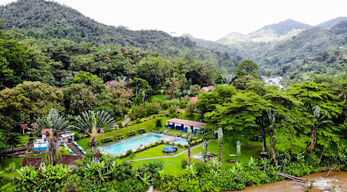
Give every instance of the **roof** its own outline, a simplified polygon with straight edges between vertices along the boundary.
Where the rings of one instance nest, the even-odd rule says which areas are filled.
[[[21,166],[23,167],[28,166],[32,166],[38,168],[40,167],[43,162],[44,164],[44,162],[43,158],[38,157],[35,157],[31,158],[23,158],[23,160]]]
[[[205,125],[205,123],[194,121],[180,119],[174,118],[166,121],[168,122],[178,124],[182,124],[190,126],[199,127],[204,127]]]
[[[28,128],[28,124],[21,124],[21,128],[23,129],[27,129]]]
[[[210,90],[206,87],[203,87],[203,89],[202,87],[200,91],[203,92],[208,92]]]
[[[60,159],[58,160],[57,164],[63,164],[65,165],[76,166],[76,160],[82,160],[82,156],[68,155],[61,155]]]
[[[202,89],[199,91],[203,92],[207,92],[216,88],[213,86],[209,86],[207,87],[200,88]]]
[[[190,103],[194,104],[199,100],[198,97],[192,97],[190,101]]]
[[[47,131],[49,134],[50,130],[51,129],[42,129],[41,134],[46,134]]]

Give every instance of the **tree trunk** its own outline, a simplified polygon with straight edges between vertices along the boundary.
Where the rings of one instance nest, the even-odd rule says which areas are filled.
[[[48,148],[48,158],[49,164],[54,165],[55,161],[55,158],[56,146],[54,142],[56,140],[52,139],[49,139]]]
[[[222,162],[222,146],[220,144],[219,149],[219,162]]]
[[[263,126],[261,126],[261,130],[262,140],[262,152],[266,152],[266,142],[265,127]]]
[[[311,135],[312,141],[310,147],[310,152],[313,152],[315,147],[317,138],[316,137],[317,129],[315,126],[312,130]]]
[[[190,141],[188,144],[188,166],[190,166],[191,162],[191,154],[190,145]]]
[[[272,126],[270,129],[270,151],[271,151],[274,162],[274,165],[278,164],[277,163],[276,155],[273,144],[274,143],[273,138],[274,140],[273,136],[274,138],[274,130]]]

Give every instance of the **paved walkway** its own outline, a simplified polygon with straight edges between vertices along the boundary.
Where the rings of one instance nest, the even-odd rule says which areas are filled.
[[[84,155],[80,149],[73,143],[68,143],[67,145],[74,153],[75,154],[79,156],[83,156]]]
[[[183,151],[177,154],[170,156],[162,156],[147,158],[138,159],[130,160],[125,161],[127,162],[131,162],[138,161],[147,160],[156,159],[169,158],[176,157],[183,154],[187,152],[189,150],[184,150],[186,151]],[[202,144],[202,143],[200,144],[195,146],[191,148],[191,150],[201,146]],[[216,139],[212,139],[207,142],[208,143],[213,141]]]

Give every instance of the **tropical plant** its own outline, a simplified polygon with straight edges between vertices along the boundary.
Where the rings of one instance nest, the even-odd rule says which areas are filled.
[[[108,112],[104,111],[99,111],[95,113],[94,111],[85,111],[87,112],[82,112],[82,116],[77,116],[75,120],[76,120],[76,125],[70,127],[84,132],[90,136],[91,140],[89,144],[92,148],[92,151],[95,153],[94,148],[97,144],[97,142],[96,137],[102,133],[103,132],[107,132],[115,128],[116,123],[114,119]]]
[[[67,129],[69,125],[69,121],[65,119],[65,117],[59,115],[59,113],[55,108],[51,108],[51,109],[48,114],[43,116],[43,117],[37,119],[37,122],[38,126],[35,125],[31,130],[34,131],[31,133],[38,134],[42,132],[38,130],[46,129],[49,128],[49,132],[47,136],[48,144],[48,154],[47,152],[49,164],[54,164],[58,152],[57,148],[58,136],[58,132],[63,131]]]
[[[331,124],[332,122],[331,120],[327,119],[327,115],[325,114],[321,114],[320,107],[318,106],[313,107],[309,106],[309,112],[314,118],[313,125],[311,128],[311,139],[312,139],[309,150],[311,152],[313,152],[317,142],[317,135],[318,129],[322,126]]]

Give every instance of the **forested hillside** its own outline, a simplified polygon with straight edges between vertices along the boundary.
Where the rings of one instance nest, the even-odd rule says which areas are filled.
[[[195,43],[187,38],[179,37],[173,37],[163,31],[151,30],[132,31],[124,27],[118,27],[108,26],[97,22],[90,18],[86,17],[77,11],[69,7],[51,1],[37,0],[19,0],[19,1],[0,7],[0,17],[6,25],[7,29],[11,29],[15,27],[25,31],[26,35],[38,38],[63,38],[79,42],[85,41],[100,44],[115,44],[121,46],[135,46],[147,50],[159,51],[162,52],[175,53],[175,49],[191,49],[195,47]]]
[[[242,41],[246,36],[241,36],[235,32],[231,35],[236,37],[237,43],[229,45],[230,51],[244,59],[249,59],[254,61],[260,66],[260,74],[263,76],[269,76],[276,75],[283,76],[287,82],[296,82],[311,79],[312,74],[320,74],[339,75],[345,71],[347,60],[346,48],[347,40],[347,21],[343,16],[323,23],[316,27],[310,28],[306,25],[302,25],[287,21],[274,25],[270,25],[248,35],[247,38],[251,38],[253,34],[257,34],[262,37],[264,41]],[[279,34],[290,35],[289,29],[300,29],[300,32],[288,38],[266,41],[266,37],[274,37],[273,33],[277,30]],[[266,28],[271,29],[269,33],[258,33]],[[196,41],[199,47],[199,41]]]

